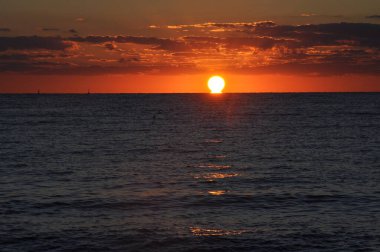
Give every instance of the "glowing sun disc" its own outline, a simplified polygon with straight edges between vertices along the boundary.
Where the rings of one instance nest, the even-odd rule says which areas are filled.
[[[219,76],[214,76],[210,78],[208,82],[208,86],[211,91],[211,93],[218,94],[222,93],[223,90],[225,86],[225,82],[223,78]]]

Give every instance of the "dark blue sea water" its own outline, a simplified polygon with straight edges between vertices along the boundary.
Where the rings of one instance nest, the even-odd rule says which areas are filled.
[[[380,94],[235,94],[205,95],[0,95],[0,251],[7,251],[269,251],[380,251]]]

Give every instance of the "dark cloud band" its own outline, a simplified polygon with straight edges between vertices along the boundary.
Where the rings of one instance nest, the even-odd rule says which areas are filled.
[[[56,50],[64,50],[72,47],[73,43],[66,41],[59,37],[49,37],[31,36],[27,37],[26,35],[21,37],[0,37],[0,51],[4,51],[12,49],[17,50],[35,50],[39,49]]]
[[[157,73],[199,73],[211,68],[223,71],[233,71],[250,74],[255,73],[281,73],[322,75],[361,74],[380,75],[380,25],[367,23],[339,23],[304,25],[278,25],[270,21],[249,23],[211,23],[188,25],[179,25],[168,28],[178,30],[179,37],[175,38],[143,37],[131,36],[74,36],[65,38],[57,37],[26,36],[22,37],[0,37],[0,71],[47,74],[91,74],[152,72]],[[88,46],[103,51],[100,56],[84,53]],[[181,32],[182,28],[198,30],[197,35],[189,36],[187,32]],[[212,32],[216,29],[223,29],[222,32]],[[51,55],[51,57],[39,57],[42,55]],[[73,55],[67,56],[68,50]],[[123,49],[131,46],[132,49]]]

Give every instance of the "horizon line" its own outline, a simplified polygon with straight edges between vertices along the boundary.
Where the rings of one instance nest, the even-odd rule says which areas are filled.
[[[5,93],[0,92],[0,95],[172,95],[179,94],[184,95],[189,94],[187,95],[202,94],[209,95],[218,96],[226,94],[226,95],[231,94],[337,94],[341,94],[348,93],[346,94],[355,93],[380,93],[380,91],[301,91],[293,92],[288,92],[227,92],[216,94],[211,93],[207,92],[166,92],[161,93],[159,92],[123,92],[119,93],[113,92],[96,92],[92,93],[78,92],[41,92],[37,93],[33,92],[3,92]]]

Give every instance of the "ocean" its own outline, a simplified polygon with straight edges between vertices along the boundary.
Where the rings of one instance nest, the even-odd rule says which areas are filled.
[[[250,251],[289,251],[321,252],[380,251],[380,93],[342,93],[338,94],[241,94],[95,95],[0,95],[0,251]]]

